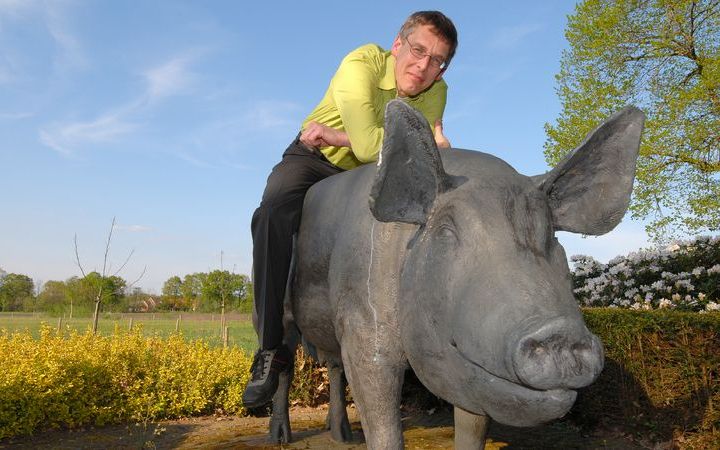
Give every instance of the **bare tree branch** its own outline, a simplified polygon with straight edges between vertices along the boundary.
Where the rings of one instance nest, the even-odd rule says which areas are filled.
[[[103,279],[106,275],[106,271],[107,261],[109,253],[109,249],[112,236],[116,221],[117,220],[114,216],[112,222],[106,243],[105,251],[104,255],[102,275]]]
[[[147,266],[145,266],[142,271],[138,278],[128,285],[127,284],[127,288],[131,288],[137,283],[141,280],[146,272]]]
[[[132,249],[129,253],[126,259],[120,267],[113,275],[114,276],[118,275],[123,269],[129,261],[131,257],[132,257],[134,253],[134,249]]]
[[[84,278],[86,276],[85,272],[81,264],[78,251],[77,238],[77,234],[75,234],[74,237],[74,245],[76,260],[76,262]]]

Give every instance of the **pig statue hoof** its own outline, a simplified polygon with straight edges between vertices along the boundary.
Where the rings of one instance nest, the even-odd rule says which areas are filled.
[[[330,430],[332,439],[337,442],[347,443],[352,441],[352,430],[348,418],[346,414],[340,414],[341,417],[333,417],[332,410],[329,410],[326,420],[326,429]]]
[[[289,417],[289,414],[280,414],[276,415],[274,413],[270,420],[270,437],[273,442],[277,442],[283,444],[289,444],[292,440],[292,436]]]

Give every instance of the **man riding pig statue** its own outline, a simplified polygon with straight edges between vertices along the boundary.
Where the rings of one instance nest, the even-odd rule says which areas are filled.
[[[378,163],[327,178],[310,189],[305,200],[296,251],[296,266],[286,309],[302,335],[331,366],[331,407],[329,423],[335,439],[350,438],[344,403],[343,369],[359,412],[368,449],[402,448],[403,442],[399,404],[404,372],[409,365],[428,390],[456,406],[456,446],[482,448],[488,417],[512,426],[533,426],[563,416],[575,401],[575,390],[594,382],[604,366],[600,340],[586,329],[572,290],[566,255],[553,233],[558,230],[594,235],[608,232],[620,222],[629,204],[644,117],[639,109],[630,106],[608,118],[556,167],[546,174],[527,178],[503,161],[485,153],[456,149],[439,151],[426,118],[400,99],[387,105],[384,140]],[[271,433],[280,441],[291,438],[286,408],[289,377],[284,376],[275,397]]]

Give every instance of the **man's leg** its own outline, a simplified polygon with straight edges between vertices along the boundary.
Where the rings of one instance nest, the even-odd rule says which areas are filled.
[[[277,387],[277,375],[285,366],[290,359],[287,348],[282,344],[283,334],[283,304],[292,250],[292,236],[299,228],[303,202],[307,190],[315,183],[342,170],[327,162],[321,155],[313,153],[295,140],[285,153],[281,162],[273,168],[268,180],[261,204],[254,213],[251,226],[253,238],[253,273],[255,306],[258,317],[257,329],[260,348],[253,363],[252,378],[247,387],[243,399],[245,405],[251,407],[262,405],[270,400]]]

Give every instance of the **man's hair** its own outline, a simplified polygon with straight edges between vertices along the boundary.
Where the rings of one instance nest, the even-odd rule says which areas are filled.
[[[423,25],[427,25],[433,28],[434,33],[443,39],[449,44],[450,48],[446,62],[449,64],[455,53],[458,44],[457,31],[452,21],[442,13],[438,11],[419,11],[410,15],[401,28],[399,34],[403,38],[407,38],[414,30],[418,26]]]

